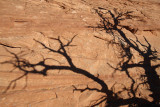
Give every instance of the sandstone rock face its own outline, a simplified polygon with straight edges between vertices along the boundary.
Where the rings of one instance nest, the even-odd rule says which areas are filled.
[[[119,27],[124,27],[122,30],[126,35],[129,38],[136,40],[135,35],[142,43],[147,44],[143,36],[146,38],[153,48],[160,52],[160,25],[159,21],[160,17],[160,0],[78,0],[0,0],[0,77],[0,103],[1,107],[59,107],[79,107],[90,106],[98,102],[106,94],[95,90],[88,90],[87,87],[100,90],[101,86],[91,78],[79,73],[74,72],[70,69],[51,69],[47,70],[47,76],[46,76],[40,72],[46,67],[42,65],[53,66],[71,66],[73,69],[77,70],[81,69],[102,80],[106,83],[109,89],[118,94],[121,98],[126,99],[133,96],[128,94],[126,89],[123,93],[119,92],[126,88],[130,89],[133,82],[125,72],[119,70],[115,70],[114,67],[122,60],[119,56],[120,50],[115,46],[109,45],[108,47],[106,40],[109,41],[113,39],[113,37],[103,29],[96,28],[101,20],[96,11],[97,10],[106,15],[109,9],[114,14],[119,14],[119,12],[130,12],[133,17],[120,21]],[[51,52],[46,48],[43,45],[51,49],[58,50],[62,43],[67,44],[75,36],[70,45],[65,47],[67,55],[71,58],[74,65],[73,68],[64,55],[57,53]],[[152,91],[147,90],[148,86],[139,87],[136,94],[137,98],[145,98],[152,103],[153,99],[150,95]],[[140,83],[139,76],[146,71],[142,68],[137,67],[130,70],[130,74],[135,80],[137,84]],[[137,63],[143,59],[134,49],[133,51],[134,55],[133,62]],[[23,70],[30,71],[33,66],[35,71],[39,73],[27,73]],[[159,60],[156,62],[152,62],[152,65],[160,64]],[[157,74],[159,74],[160,69],[156,67]],[[79,91],[74,89],[86,89],[85,91]],[[104,106],[103,100],[98,106]],[[24,69],[20,69],[19,65],[23,65]],[[57,40],[52,38],[60,38],[61,42]],[[42,61],[44,64],[36,64]],[[23,64],[33,64],[29,66]],[[76,69],[74,67],[80,68]]]

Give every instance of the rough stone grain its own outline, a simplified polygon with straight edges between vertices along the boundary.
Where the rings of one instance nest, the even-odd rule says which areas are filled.
[[[124,12],[129,11],[133,11],[134,18],[122,21],[121,21],[120,25],[129,27],[136,30],[135,34],[143,43],[144,41],[143,36],[145,36],[156,50],[160,53],[160,25],[159,21],[160,17],[160,0],[0,0],[0,42],[1,44],[13,47],[20,47],[18,48],[4,48],[4,46],[0,46],[0,62],[11,60],[14,56],[6,50],[6,49],[17,54],[21,51],[23,51],[20,56],[32,63],[36,63],[44,58],[53,58],[59,62],[53,61],[50,59],[45,63],[52,65],[58,65],[60,61],[61,65],[68,65],[66,59],[60,55],[51,53],[47,51],[38,43],[34,40],[37,40],[54,49],[58,49],[59,43],[48,38],[51,37],[57,38],[59,35],[64,43],[68,41],[75,35],[77,35],[72,43],[74,46],[66,49],[76,66],[89,72],[105,81],[110,89],[114,83],[124,84],[129,86],[131,82],[125,74],[124,72],[116,72],[113,77],[112,75],[114,71],[107,63],[109,63],[113,66],[117,64],[119,60],[116,53],[119,53],[118,49],[111,47],[108,48],[105,41],[95,38],[95,36],[104,38],[105,39],[111,39],[109,35],[98,29],[91,28],[88,26],[96,26],[100,21],[100,19],[94,10],[100,8],[105,13],[108,9],[115,13],[118,11]],[[88,86],[93,87],[100,88],[100,86],[92,80],[82,75],[77,74],[67,70],[52,70],[48,71],[48,76],[44,76],[35,74],[30,74],[19,80],[9,88],[6,93],[2,93],[7,89],[11,81],[23,75],[23,73],[18,69],[13,69],[14,67],[10,64],[4,64],[0,63],[0,103],[1,107],[73,107],[83,107],[88,106],[104,94],[93,91],[77,92],[73,92],[74,87],[72,85],[80,88],[84,88]],[[131,32],[123,29],[129,37],[134,38]],[[37,70],[42,70],[43,66],[37,66]],[[138,73],[133,72],[133,75],[136,79]],[[146,90],[144,97],[148,96],[149,92]],[[117,85],[118,90],[122,85]],[[151,97],[146,97],[151,101]],[[127,96],[125,92],[123,96]],[[140,58],[134,60],[140,60]]]

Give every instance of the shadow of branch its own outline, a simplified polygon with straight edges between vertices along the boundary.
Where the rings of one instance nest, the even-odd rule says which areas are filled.
[[[132,19],[134,16],[131,15],[132,12],[128,11],[130,12],[121,13],[123,12],[117,12],[117,15],[112,13],[109,9],[106,13],[104,13],[99,9],[95,9],[96,13],[98,14],[101,19],[101,22],[94,28],[97,28],[105,30],[107,34],[108,33],[111,34],[113,38],[111,41],[105,41],[109,44],[107,45],[114,45],[120,48],[119,55],[120,61],[117,65],[116,67],[115,67],[108,63],[109,66],[114,69],[114,72],[119,71],[125,71],[126,75],[129,77],[132,82],[131,86],[130,87],[130,92],[131,92],[133,96],[132,98],[135,99],[137,98],[135,93],[137,92],[138,87],[142,84],[148,84],[149,86],[149,90],[153,93],[150,95],[153,99],[152,103],[155,104],[159,104],[160,102],[160,92],[158,91],[160,88],[160,80],[156,70],[159,66],[160,64],[154,65],[154,66],[150,63],[160,60],[158,57],[158,53],[155,48],[153,50],[153,48],[147,39],[144,36],[144,42],[145,40],[146,44],[143,44],[138,38],[135,34],[135,31],[136,33],[137,29],[132,29],[127,26],[124,26],[119,24],[121,20]],[[136,82],[130,74],[129,69],[133,69],[134,68],[143,68],[145,72],[145,79],[143,79],[140,77],[142,81],[141,83],[136,86]],[[135,55],[134,54],[131,50],[133,50],[139,53],[139,54],[143,59],[143,60],[136,63],[132,60]],[[128,37],[126,35],[123,31],[122,29],[125,29],[129,31],[134,35],[136,40],[131,39]],[[97,38],[102,40],[104,40],[100,37]],[[109,15],[111,16],[109,17],[107,17],[106,14]],[[116,34],[114,33],[118,33],[118,35]]]

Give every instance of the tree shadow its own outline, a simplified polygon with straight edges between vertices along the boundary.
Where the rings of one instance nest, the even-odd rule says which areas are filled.
[[[160,67],[160,64],[152,65],[152,62],[158,62],[159,59],[160,61],[160,58],[158,58],[158,53],[155,48],[153,50],[153,48],[147,39],[144,37],[146,44],[143,44],[138,38],[135,34],[137,30],[138,29],[133,29],[128,26],[126,26],[120,25],[120,21],[133,18],[135,17],[130,14],[133,12],[129,11],[124,13],[116,12],[118,11],[114,12],[117,14],[113,14],[110,10],[105,13],[103,13],[100,9],[96,9],[96,13],[98,14],[101,19],[101,23],[96,27],[93,28],[99,28],[106,31],[106,33],[109,33],[113,38],[114,39],[110,40],[107,41],[108,45],[116,46],[121,49],[119,49],[119,59],[121,59],[119,63],[118,63],[116,67],[114,67],[110,64],[108,62],[108,65],[114,69],[114,72],[119,71],[125,71],[126,75],[129,77],[132,82],[131,86],[130,87],[129,92],[132,93],[132,98],[136,98],[136,94],[138,89],[140,85],[145,85],[149,86],[148,89],[149,90],[153,93],[149,95],[149,96],[153,98],[153,101],[149,104],[153,104],[158,105],[160,102],[160,90],[159,92],[160,86],[160,80],[156,70],[157,69]],[[140,68],[144,69],[145,73],[146,74],[141,74],[139,78],[142,82],[137,85],[134,84],[136,84],[136,80],[130,75],[129,69],[133,69],[134,68]],[[135,56],[133,52],[134,51],[136,51],[142,59],[141,61],[135,63],[133,60]],[[124,33],[123,29],[125,29],[131,32],[134,36],[136,40],[134,40],[130,38]],[[103,39],[102,38],[95,36],[96,38],[101,39]]]
[[[67,47],[75,46],[71,44],[73,40],[76,36],[75,35],[72,39],[65,44],[61,41],[60,37],[56,38],[49,38],[51,39],[58,42],[60,46],[57,50],[51,48],[46,46],[45,44],[39,41],[35,40],[38,43],[43,46],[43,48],[48,50],[49,52],[56,53],[60,55],[66,59],[69,65],[70,66],[54,65],[48,65],[44,62],[49,59],[48,58],[42,59],[44,60],[37,62],[39,63],[31,63],[27,60],[23,58],[21,54],[24,53],[21,51],[20,53],[16,54],[10,51],[6,48],[12,48],[11,46],[1,45],[5,47],[6,51],[12,55],[13,57],[14,58],[8,61],[1,62],[1,64],[12,64],[14,68],[18,69],[23,72],[24,72],[24,74],[17,78],[11,81],[8,86],[4,92],[5,94],[10,88],[14,88],[16,85],[16,81],[17,81],[23,78],[23,77],[27,77],[27,76],[29,73],[38,74],[45,76],[47,76],[47,71],[52,70],[69,70],[75,73],[83,75],[93,80],[99,84],[100,86],[101,84],[101,89],[94,88],[90,88],[88,87],[85,89],[81,90],[81,93],[82,92],[86,90],[91,90],[106,93],[111,96],[112,96],[113,93],[109,90],[107,85],[104,81],[93,75],[87,71],[80,68],[76,67],[72,61],[71,57],[68,54],[66,50]],[[40,71],[35,69],[37,66],[42,66],[43,68],[44,69]],[[79,90],[81,89],[78,89],[74,86],[72,87],[76,88],[74,90]],[[58,60],[52,59],[53,61],[57,61]]]

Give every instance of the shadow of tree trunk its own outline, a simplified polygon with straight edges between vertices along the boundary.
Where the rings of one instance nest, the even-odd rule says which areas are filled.
[[[132,19],[133,16],[130,14],[133,12],[127,12],[123,13],[117,12],[118,13],[117,15],[113,14],[110,10],[108,12],[104,13],[99,9],[96,9],[97,14],[98,14],[101,19],[101,23],[95,28],[99,28],[105,30],[107,34],[108,33],[112,35],[114,39],[110,41],[107,41],[109,44],[116,45],[122,49],[120,53],[122,60],[118,63],[118,67],[114,67],[109,64],[111,67],[115,69],[115,71],[119,70],[121,71],[125,71],[127,76],[132,80],[131,90],[134,97],[135,97],[135,93],[137,90],[137,89],[140,84],[137,87],[137,88],[133,89],[135,82],[135,80],[131,77],[128,69],[133,68],[139,68],[137,67],[143,68],[145,72],[145,76],[146,80],[142,83],[141,84],[148,84],[149,86],[149,90],[153,93],[150,95],[153,99],[153,104],[159,104],[160,102],[160,90],[159,92],[160,86],[160,80],[156,70],[159,66],[160,68],[160,64],[154,65],[154,66],[151,64],[153,60],[155,62],[159,60],[160,60],[158,57],[156,49],[153,50],[152,46],[151,45],[145,37],[144,38],[145,41],[147,45],[141,43],[135,35],[133,31],[136,31],[126,26],[119,25],[120,21],[128,19]],[[131,50],[131,49],[139,53],[140,56],[143,57],[143,60],[137,63],[135,63],[132,61],[131,61],[134,55]],[[136,40],[136,41],[133,40],[126,36],[122,29],[125,29],[131,32],[135,36]],[[110,15],[110,18],[105,16],[107,15],[105,14]],[[117,42],[116,43],[116,38],[119,41]],[[117,31],[118,35],[115,34]],[[142,48],[139,47],[141,46]]]

